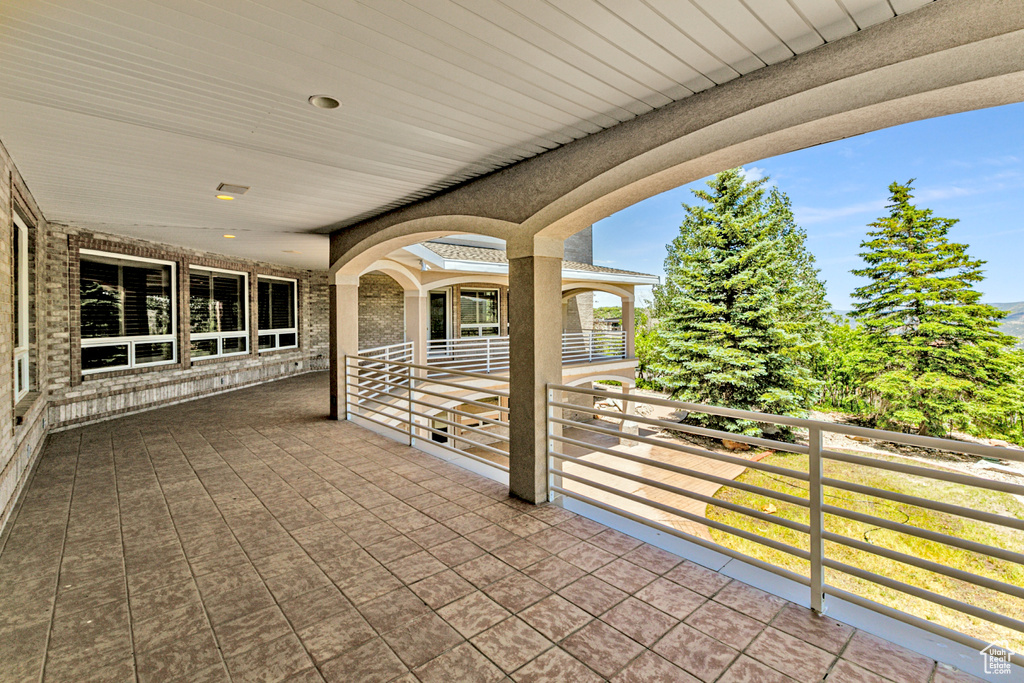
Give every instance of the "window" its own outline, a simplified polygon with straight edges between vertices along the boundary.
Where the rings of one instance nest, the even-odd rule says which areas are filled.
[[[293,280],[266,276],[260,276],[257,281],[258,317],[258,351],[278,349],[298,347],[298,338],[296,317],[297,301],[296,296],[297,282]]]
[[[498,290],[486,289],[476,290],[462,289],[460,293],[460,328],[462,337],[495,336],[499,335],[498,313],[499,299]]]
[[[80,310],[82,371],[87,374],[109,370],[174,363],[177,359],[175,331],[176,323],[174,263],[125,257],[82,249],[80,253]]]
[[[248,294],[247,277],[245,273],[199,268],[191,268],[189,274],[190,347],[192,358],[209,358],[248,353],[247,299]]]
[[[27,227],[15,213],[14,218],[13,253],[14,326],[13,330],[15,403],[28,393],[30,384],[29,371],[29,293],[28,232]]]

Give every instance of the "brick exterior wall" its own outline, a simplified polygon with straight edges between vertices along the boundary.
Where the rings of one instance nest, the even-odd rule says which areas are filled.
[[[53,289],[45,269],[34,256],[32,247],[46,241],[48,228],[38,208],[4,147],[0,144],[0,531],[5,527],[19,494],[24,487],[45,437],[45,398],[38,390],[40,377],[48,375],[49,341],[45,336],[45,318],[38,314],[43,309],[30,304],[40,300],[40,295]],[[13,248],[14,215],[16,211],[29,229],[29,306],[30,374],[32,391],[19,402],[15,402],[14,375],[14,320],[15,312],[13,279],[14,257]]]
[[[0,435],[0,531],[4,528],[29,477],[48,432],[175,403],[314,370],[328,368],[328,280],[326,271],[308,271],[229,257],[46,222],[5,149],[0,142]],[[79,311],[79,250],[83,248],[177,263],[177,364],[81,375]],[[211,267],[248,273],[249,285],[249,353],[225,358],[191,359],[189,351],[188,266]],[[262,274],[297,280],[299,348],[258,353],[256,339],[256,280]],[[13,354],[14,299],[12,242],[15,210],[29,227],[31,393],[15,405]],[[403,296],[398,288],[398,320],[401,327]]]
[[[406,342],[404,319],[404,292],[400,284],[388,275],[378,272],[372,272],[359,277],[359,349],[366,349]]]

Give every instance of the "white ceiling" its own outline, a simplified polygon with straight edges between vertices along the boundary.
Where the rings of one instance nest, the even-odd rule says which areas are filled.
[[[0,135],[48,220],[306,268],[326,268],[328,228],[392,208],[594,132],[919,7],[931,0],[296,0],[10,0],[0,4]],[[213,198],[220,182],[252,186],[250,192],[230,203]],[[312,108],[306,99],[315,93],[338,97],[344,106],[331,111]]]

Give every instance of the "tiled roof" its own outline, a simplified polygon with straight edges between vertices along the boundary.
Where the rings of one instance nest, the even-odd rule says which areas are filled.
[[[445,259],[491,263],[508,263],[505,250],[485,247],[467,246],[433,242],[424,242],[424,246]],[[605,267],[584,263],[568,261],[563,261],[563,269],[599,273],[648,276],[649,274]]]

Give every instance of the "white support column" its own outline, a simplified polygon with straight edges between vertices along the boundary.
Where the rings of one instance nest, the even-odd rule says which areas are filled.
[[[637,435],[639,431],[639,423],[629,420],[627,416],[634,415],[636,403],[627,399],[635,389],[634,385],[624,380],[622,383],[622,402],[621,409],[624,416],[620,426],[620,431],[626,434]]]
[[[412,341],[414,346],[413,363],[426,365],[429,316],[429,311],[428,307],[429,297],[417,290],[406,290],[404,303],[405,317],[405,337],[407,341]]]
[[[626,358],[635,358],[635,306],[634,299],[621,298],[621,311],[622,328],[625,334],[625,352]]]
[[[359,329],[358,300],[359,276],[337,274],[333,277],[333,283],[329,285],[329,352],[330,374],[330,418],[335,419],[346,419],[347,409],[345,356],[358,354],[358,333]]]
[[[561,273],[563,249],[562,240],[529,238],[508,241],[510,330],[510,433],[509,478],[511,494],[532,503],[544,503],[548,498],[547,456],[547,384],[562,382],[560,326],[555,322],[561,319]]]

